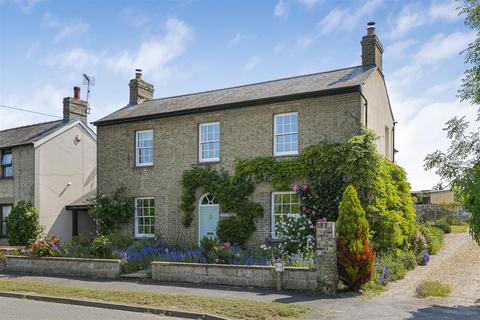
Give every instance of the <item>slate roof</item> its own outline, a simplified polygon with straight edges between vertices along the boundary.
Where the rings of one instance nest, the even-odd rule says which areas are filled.
[[[66,204],[66,209],[70,210],[81,209],[83,210],[88,209],[93,206],[92,200],[94,197],[96,193],[96,189],[94,189],[73,202],[67,205]]]
[[[96,125],[127,121],[134,121],[140,118],[145,119],[152,117],[159,117],[171,115],[185,114],[202,111],[217,106],[223,106],[227,108],[237,107],[239,103],[244,103],[266,100],[273,98],[277,98],[293,96],[311,93],[333,91],[349,88],[356,87],[364,83],[376,69],[375,65],[369,66],[359,66],[324,72],[287,78],[235,87],[163,98],[150,100],[136,105],[129,105],[95,122]]]
[[[30,125],[14,128],[4,130],[0,131],[0,148],[6,148],[34,143],[47,135],[60,128],[67,124],[62,120],[57,120],[55,121],[47,122]]]

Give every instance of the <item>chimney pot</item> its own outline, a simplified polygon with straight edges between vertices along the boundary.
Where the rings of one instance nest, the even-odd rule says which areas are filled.
[[[367,34],[370,35],[374,35],[375,33],[375,22],[368,22],[367,25]]]
[[[74,98],[78,100],[80,99],[80,87],[76,86],[73,88],[74,92]]]
[[[135,79],[140,80],[142,77],[142,69],[136,69],[135,72]]]

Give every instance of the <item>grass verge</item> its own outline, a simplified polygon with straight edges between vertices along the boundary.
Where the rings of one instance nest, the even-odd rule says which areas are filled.
[[[424,281],[416,288],[416,292],[418,296],[423,298],[431,296],[434,297],[444,297],[448,296],[451,291],[450,287],[449,286],[438,281]]]
[[[452,225],[451,228],[451,232],[454,233],[463,233],[467,231],[468,227],[468,225]]]
[[[174,309],[213,314],[236,319],[283,319],[294,318],[302,316],[309,312],[308,308],[296,305],[271,302],[260,302],[237,299],[169,294],[149,292],[130,291],[120,290],[104,290],[44,283],[31,281],[17,280],[0,280],[0,291],[30,293],[59,297],[83,299],[130,304],[153,307]]]

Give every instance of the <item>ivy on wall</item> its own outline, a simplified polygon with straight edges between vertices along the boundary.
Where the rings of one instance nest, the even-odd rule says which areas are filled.
[[[188,228],[193,221],[196,198],[196,192],[200,187],[205,192],[211,193],[218,199],[222,212],[235,213],[237,216],[220,221],[217,234],[221,241],[228,241],[242,245],[256,231],[255,220],[263,215],[262,205],[252,202],[248,197],[254,192],[256,184],[267,182],[277,191],[292,190],[294,183],[305,182],[311,186],[311,194],[306,202],[301,200],[301,206],[309,206],[305,210],[315,209],[317,213],[316,217],[335,221],[338,217],[338,206],[343,192],[347,185],[352,184],[358,192],[360,200],[367,213],[367,218],[372,228],[372,242],[377,251],[390,251],[399,248],[404,249],[410,245],[415,217],[410,189],[405,173],[402,168],[386,160],[377,152],[375,143],[377,138],[372,130],[365,130],[362,134],[355,136],[344,144],[322,144],[310,146],[304,149],[298,157],[285,159],[261,158],[246,160],[237,160],[232,176],[225,171],[217,172],[207,168],[193,168],[184,172],[182,181],[183,191],[181,208],[184,212],[183,223]]]

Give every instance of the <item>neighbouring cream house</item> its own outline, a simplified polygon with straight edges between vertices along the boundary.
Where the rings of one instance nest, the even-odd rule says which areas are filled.
[[[229,213],[221,212],[221,206],[211,194],[199,194],[196,200],[194,221],[190,227],[184,227],[180,208],[182,193],[181,181],[183,172],[196,166],[233,171],[235,159],[251,159],[259,157],[271,157],[281,159],[296,157],[305,147],[325,142],[344,143],[367,127],[373,129],[379,137],[377,148],[388,160],[394,161],[394,120],[382,71],[382,45],[375,33],[375,26],[369,23],[368,32],[362,39],[362,64],[353,67],[211,91],[154,99],[152,85],[143,80],[141,70],[137,70],[135,78],[130,81],[130,100],[128,105],[96,122],[98,139],[98,194],[112,194],[118,186],[125,185],[135,206],[134,218],[123,229],[133,237],[158,237],[172,242],[196,244],[205,236],[215,237],[219,220],[229,218]],[[266,237],[275,236],[275,216],[299,213],[298,197],[290,190],[275,190],[266,184],[258,185],[251,198],[264,208],[265,215],[256,221],[257,229],[250,240],[257,243],[263,242]]]
[[[74,97],[66,97],[63,101],[63,119],[4,130],[0,131],[0,153],[1,161],[0,184],[0,242],[6,242],[8,235],[6,219],[14,205],[19,201],[24,200],[36,207],[39,211],[40,223],[45,233],[55,234],[63,240],[68,240],[76,233],[89,233],[95,230],[93,222],[84,211],[74,217],[65,207],[95,190],[96,186],[96,135],[87,125],[88,103],[80,99],[80,87],[74,87]]]

